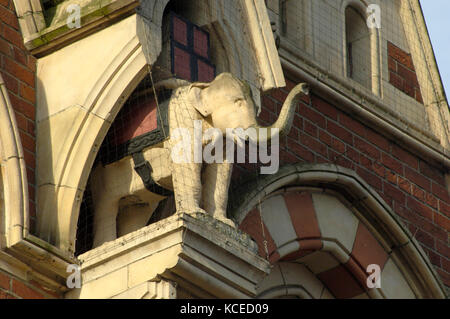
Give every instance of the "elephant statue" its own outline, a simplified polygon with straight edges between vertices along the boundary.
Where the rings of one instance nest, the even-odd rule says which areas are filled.
[[[222,73],[209,83],[190,83],[178,80],[178,85],[172,85],[172,95],[163,107],[168,107],[168,121],[171,135],[161,143],[143,150],[142,155],[152,168],[151,177],[157,185],[166,189],[173,190],[177,212],[192,213],[202,212],[210,214],[217,219],[234,226],[233,222],[227,218],[226,212],[228,197],[228,190],[232,173],[233,163],[226,159],[216,163],[204,163],[192,160],[183,162],[174,161],[174,149],[185,136],[174,135],[180,127],[194,139],[196,123],[201,123],[201,131],[206,132],[209,128],[225,134],[230,129],[241,128],[245,130],[252,127],[257,131],[263,128],[258,125],[255,106],[249,85],[228,73]],[[132,157],[128,156],[116,162],[107,165],[97,164],[91,175],[91,189],[94,206],[94,242],[93,246],[97,247],[122,235],[145,226],[158,205],[166,197],[151,192],[146,188],[140,176],[136,171]],[[308,94],[308,84],[299,84],[289,94],[282,108],[279,118],[272,126],[264,128],[274,133],[256,135],[254,142],[269,142],[275,133],[282,136],[288,133],[292,124],[296,106],[302,94]],[[188,152],[195,156],[195,140]],[[206,141],[202,140],[200,147],[205,147]]]

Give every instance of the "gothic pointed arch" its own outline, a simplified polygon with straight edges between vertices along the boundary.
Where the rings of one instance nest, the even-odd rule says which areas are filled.
[[[0,248],[7,246],[11,246],[23,239],[28,231],[28,202],[27,179],[22,147],[14,114],[2,76],[0,74]]]
[[[161,0],[152,2],[143,2],[142,12],[128,17],[113,25],[78,41],[75,46],[67,46],[41,59],[38,66],[37,137],[38,148],[37,153],[37,208],[39,215],[37,222],[37,234],[40,238],[66,252],[74,254],[77,224],[80,206],[91,169],[98,150],[111,124],[127,99],[148,72],[148,65],[153,65],[161,52],[161,23],[168,0]],[[267,13],[262,11],[265,3],[260,0],[253,2],[235,0],[242,9],[242,15],[235,13],[236,7],[221,8],[221,2],[216,0],[197,2],[204,6],[209,5],[211,21],[221,20],[226,27],[218,29],[217,35],[229,33],[228,41],[238,48],[248,36],[248,48],[252,48],[251,42],[260,43],[257,50],[248,50],[244,57],[239,57],[232,63],[231,72],[245,65],[245,70],[237,74],[249,82],[253,90],[268,89],[284,85],[284,77],[273,40]],[[96,54],[86,61],[85,53],[93,48]],[[240,26],[247,18],[249,21],[245,33]],[[59,93],[62,89],[67,92],[63,99]],[[261,28],[271,33],[260,34]],[[262,70],[270,64],[271,70]],[[83,71],[76,67],[82,65]],[[266,43],[263,36],[267,36]]]
[[[147,63],[138,39],[134,37],[112,58],[109,64],[88,94],[84,103],[86,107],[74,123],[69,138],[65,139],[62,148],[66,152],[59,169],[63,171],[58,175],[57,187],[38,194],[40,214],[38,221],[37,235],[41,238],[65,251],[74,253],[77,224],[80,205],[87,179],[98,150],[113,120],[131,93],[144,78],[148,72]]]
[[[19,24],[24,38],[24,42],[27,42],[32,36],[40,31],[46,27],[41,1],[23,0],[13,0],[14,6],[16,10],[17,15]]]

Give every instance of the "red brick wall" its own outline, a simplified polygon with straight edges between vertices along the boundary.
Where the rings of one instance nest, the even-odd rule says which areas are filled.
[[[15,114],[20,136],[24,150],[28,181],[29,183],[28,187],[30,199],[30,213],[32,229],[35,221],[35,141],[35,105],[36,101],[35,86],[36,60],[27,51],[24,46],[12,0],[0,0],[0,72],[4,80]],[[47,292],[36,282],[25,282],[7,273],[0,270],[0,299],[11,298],[53,298],[57,297]]]
[[[0,72],[5,82],[13,108],[14,108],[20,136],[24,150],[24,155],[27,168],[27,174],[29,183],[28,187],[30,199],[30,206],[31,226],[34,230],[35,216],[35,147],[35,105],[36,101],[35,86],[36,60],[28,53],[23,44],[23,39],[20,32],[17,18],[12,0],[0,0]]]
[[[44,288],[38,283],[33,281],[26,283],[19,279],[7,273],[0,270],[0,299],[50,299],[59,298],[59,296],[51,292]]]
[[[418,102],[423,104],[422,96],[415,69],[411,55],[389,42],[388,43],[388,56],[389,78],[390,83],[395,87],[411,97],[417,100]]]
[[[450,211],[450,199],[444,172],[424,161],[412,153],[396,144],[394,140],[387,139],[316,95],[302,101],[295,115],[294,124],[289,136],[280,140],[280,165],[302,162],[315,163],[332,163],[352,169],[376,190],[401,219],[421,245],[445,284],[450,287],[450,251],[449,247]],[[268,125],[274,122],[288,93],[295,84],[289,80],[287,88],[274,91],[269,95],[263,96],[262,102],[263,106],[260,118],[262,124]],[[251,167],[244,165],[236,165],[235,179]]]

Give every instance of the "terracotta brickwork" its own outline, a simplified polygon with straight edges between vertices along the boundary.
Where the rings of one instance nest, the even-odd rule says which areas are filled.
[[[395,87],[411,97],[417,100],[418,102],[423,104],[422,96],[415,69],[411,55],[389,42],[388,43],[388,56],[389,78],[389,82]]]
[[[35,151],[36,147],[35,130],[35,107],[36,99],[35,84],[36,62],[35,58],[28,53],[24,46],[12,0],[0,0],[0,72],[4,80],[12,106],[14,110],[21,140],[23,148],[27,171],[30,210],[31,224],[33,228],[36,215],[35,210]],[[0,270],[0,299],[13,299],[20,298],[33,299],[52,298],[56,297],[43,291],[37,283],[31,282],[25,282]]]
[[[28,53],[23,44],[23,39],[19,29],[19,26],[12,0],[0,0],[0,71],[6,85],[11,103],[15,111],[16,119],[24,152],[24,156],[27,168],[28,186],[30,201],[29,201],[32,230],[35,222],[35,171],[36,163],[35,156],[36,150],[35,127],[35,117],[36,111],[35,107],[36,99],[35,85],[36,59]]]
[[[376,132],[316,95],[301,102],[295,116],[293,127],[289,135],[280,141],[280,165],[299,162],[316,163],[333,163],[353,170],[375,189],[400,218],[421,245],[445,284],[450,287],[450,255],[448,234],[450,227],[450,198],[443,171],[431,165],[417,156]],[[292,81],[288,81],[288,86],[263,97],[263,106],[260,118],[262,124],[268,125],[274,122],[288,93],[295,85]],[[240,165],[236,167],[235,178],[250,167]]]
[[[7,273],[0,270],[0,299],[52,299],[60,297],[51,292],[47,290],[37,282],[32,281],[24,283],[23,281]]]

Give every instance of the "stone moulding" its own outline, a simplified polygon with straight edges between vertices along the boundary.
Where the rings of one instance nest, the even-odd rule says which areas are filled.
[[[263,78],[263,82],[262,89],[265,91],[278,87],[285,87],[286,85],[273,34],[269,19],[268,20],[266,6],[263,0],[243,0],[243,5],[247,12],[249,29],[256,51],[257,58],[259,61]]]
[[[369,28],[370,40],[370,50],[371,78],[372,93],[377,96],[381,97],[382,93],[381,63],[381,34],[377,28]],[[341,3],[341,16],[344,22],[345,20],[345,11],[348,6],[352,7],[356,9],[364,18],[368,19],[369,17],[368,10],[367,12],[368,5],[362,1],[352,0],[346,0]],[[343,74],[347,74],[347,67],[346,58],[348,54],[347,51],[347,46],[344,46],[344,53],[342,56],[343,60],[344,72]],[[343,29],[343,38],[346,39],[345,31]]]
[[[76,198],[81,198],[97,151],[112,121],[130,95],[147,73],[147,66],[138,40],[136,36],[130,39],[125,37],[118,39],[118,53],[109,59],[108,64],[87,94],[83,96],[81,101],[76,103],[84,106],[77,126],[66,132],[70,137],[66,138],[61,144],[53,143],[47,151],[54,152],[55,147],[67,150],[64,156],[58,158],[65,170],[58,173],[55,165],[47,168],[49,161],[39,161],[40,152],[45,150],[43,140],[48,140],[49,136],[42,136],[43,128],[48,119],[39,120],[40,116],[38,111],[37,137],[41,147],[38,151],[38,177],[38,189],[44,189],[50,184],[58,185],[53,189],[44,191],[41,196],[38,190],[38,210],[41,214],[37,226],[38,236],[68,253],[73,254],[80,201]],[[111,27],[122,30],[124,34],[133,33],[131,29],[136,22],[136,17],[132,16]],[[55,176],[55,181],[44,180],[47,175],[43,174],[49,168]],[[105,38],[102,33],[109,30],[103,30],[95,35]],[[46,106],[48,99],[43,101],[43,110]],[[50,118],[66,114],[49,115]],[[42,87],[37,88],[42,92],[46,89]],[[105,40],[111,40],[107,36]]]
[[[113,299],[176,299],[177,293],[176,289],[177,287],[176,283],[159,278],[153,281],[146,282],[138,286],[132,288],[121,294],[114,296]]]
[[[77,40],[103,28],[107,25],[116,22],[117,20],[133,13],[135,8],[139,5],[139,0],[97,0],[93,1],[64,1],[55,8],[55,16],[52,20],[51,25],[45,26],[44,16],[41,9],[39,17],[42,21],[39,28],[22,28],[25,46],[33,55],[42,56],[50,53]],[[66,21],[70,14],[65,9],[71,4],[80,4],[81,10],[81,28],[69,28]],[[39,3],[39,0],[24,0],[25,2],[30,1]],[[23,0],[16,0],[17,3]]]
[[[78,4],[79,1],[68,0],[63,2],[53,9],[55,14],[50,25],[46,26],[41,6],[39,0],[24,0],[25,4],[29,2],[28,7],[33,8],[33,15],[26,17],[27,23],[21,24],[25,46],[34,55],[39,57],[44,56],[79,39],[84,37],[135,12],[141,1],[135,0],[111,0],[81,1],[81,28],[69,28],[66,21],[69,15],[66,9],[70,4]],[[285,86],[286,85],[266,8],[264,0],[240,0],[248,21],[248,27],[261,75],[261,86],[264,91]],[[144,11],[144,16],[152,25],[152,32],[157,31],[162,22],[160,17],[152,16],[155,12],[160,14],[169,0],[154,0],[153,3],[146,1],[142,3],[143,8],[149,8],[138,12]],[[28,12],[23,6],[18,4],[21,0],[15,0],[17,6],[22,11]],[[150,13],[150,17],[146,17],[145,13]],[[158,44],[155,51],[160,51]],[[26,27],[31,24],[36,27]]]
[[[438,137],[443,147],[450,153],[450,112],[448,103],[436,60],[431,42],[428,33],[426,24],[419,1],[416,0],[401,1],[401,9],[404,13],[402,17],[403,22],[414,26],[415,32],[407,33],[407,36],[411,37],[411,41],[419,44],[411,47],[420,47],[421,51],[412,50],[411,55],[415,58],[423,58],[426,62],[426,69],[432,89],[432,97],[425,101],[426,109],[431,121],[437,122],[436,128],[432,129],[432,133]]]
[[[9,99],[6,87],[0,74],[0,164],[2,181],[0,180],[2,187],[4,201],[3,205],[4,216],[0,216],[5,220],[0,224],[4,227],[1,231],[4,242],[0,242],[0,247],[11,246],[23,239],[24,234],[28,232],[28,198],[26,169],[23,152],[13,108]]]
[[[373,189],[353,171],[333,164],[298,164],[282,167],[278,173],[244,185],[236,190],[235,204],[228,215],[234,218],[239,226],[250,210],[272,193],[285,188],[294,186],[317,187],[336,191],[347,199],[361,214],[361,218],[371,221],[371,226],[377,230],[391,249],[391,255],[402,265],[402,269],[415,294],[423,298],[445,298],[445,291],[444,286],[436,273],[427,256],[413,236],[400,222],[393,211]],[[246,192],[242,189],[252,190]]]
[[[269,271],[269,263],[257,255],[257,245],[246,234],[202,213],[194,214],[180,213],[96,248],[78,257],[81,265],[82,279],[82,289],[75,289],[67,293],[66,298],[106,298],[127,295],[128,291],[136,289],[142,291],[141,285],[159,280],[169,281],[201,298],[251,298],[256,296],[256,285]],[[112,276],[122,277],[122,283],[107,291],[98,288],[107,283]]]
[[[13,110],[3,80],[0,74],[0,167],[1,171],[0,190],[4,192],[2,210],[0,235],[0,263],[4,262],[8,265],[15,265],[11,269],[19,274],[19,278],[26,280],[33,279],[57,291],[64,290],[63,284],[66,277],[66,267],[70,258],[62,253],[57,249],[41,241],[29,233],[29,221],[27,179],[22,147]]]
[[[26,43],[28,38],[45,28],[45,21],[41,4],[41,0],[13,0],[21,31]]]

